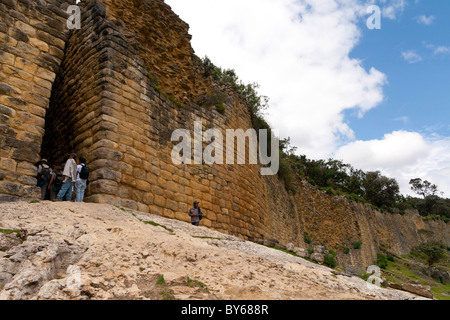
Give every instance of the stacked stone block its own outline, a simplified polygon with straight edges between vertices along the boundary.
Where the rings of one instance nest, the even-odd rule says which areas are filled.
[[[64,54],[65,45],[68,35],[66,24],[67,15],[65,8],[76,1],[48,0],[33,1],[29,0],[0,0],[0,158],[0,201],[7,201],[22,198],[32,198],[38,196],[38,191],[36,187],[36,169],[33,164],[38,160],[42,139],[45,129],[45,115],[48,108],[52,85]]]

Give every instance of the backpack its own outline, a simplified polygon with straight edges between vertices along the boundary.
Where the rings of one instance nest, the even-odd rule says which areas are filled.
[[[52,183],[54,185],[57,187],[61,187],[63,184],[63,178],[62,174],[56,174],[55,172],[55,176]]]
[[[43,167],[41,174],[41,179],[45,180],[47,182],[51,179],[49,179],[51,171],[51,170],[52,169],[48,168]]]
[[[79,179],[87,180],[89,176],[90,170],[86,165],[82,165],[82,167],[80,171],[79,177],[81,178]]]
[[[200,207],[198,207],[199,211],[199,220],[202,220],[203,216],[202,212],[201,211]]]

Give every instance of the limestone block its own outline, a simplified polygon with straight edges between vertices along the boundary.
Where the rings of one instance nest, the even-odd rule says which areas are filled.
[[[24,191],[23,185],[22,184],[14,183],[6,181],[0,181],[0,194],[6,194],[20,197],[23,195]]]
[[[111,195],[116,195],[118,192],[118,186],[117,182],[109,180],[101,179],[93,181],[89,186],[91,194],[92,193],[104,194]]]

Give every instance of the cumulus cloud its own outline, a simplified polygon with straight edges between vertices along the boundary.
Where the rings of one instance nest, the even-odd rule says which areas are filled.
[[[434,49],[434,53],[435,55],[444,54],[450,54],[450,46],[446,47],[448,46],[439,46]]]
[[[408,3],[406,0],[380,0],[379,2],[382,6],[382,16],[389,19],[394,20],[397,18],[399,13],[403,13]]]
[[[432,15],[428,16],[424,15],[422,15],[416,18],[416,19],[418,23],[423,24],[428,26],[433,24],[433,23],[436,18],[436,17]]]
[[[402,193],[407,194],[413,194],[410,189],[409,180],[418,177],[431,182],[437,184],[447,197],[450,195],[450,181],[447,180],[450,173],[450,139],[441,137],[432,139],[424,136],[417,132],[397,131],[385,135],[381,140],[359,141],[354,141],[338,149],[335,154],[335,158],[340,159],[347,163],[351,163],[354,167],[362,169],[366,171],[379,171],[388,176],[396,178],[401,188]]]
[[[412,64],[417,63],[423,60],[423,58],[418,54],[414,51],[413,50],[409,50],[409,51],[402,52],[402,56],[408,63]]]
[[[270,97],[271,105],[267,118],[274,127],[279,128],[281,136],[290,136],[293,143],[298,146],[300,151],[314,157],[327,157],[342,141],[354,139],[354,133],[346,123],[342,113],[345,109],[356,109],[360,115],[373,108],[383,100],[382,86],[386,83],[386,76],[374,68],[366,70],[360,60],[350,58],[349,54],[359,41],[361,34],[357,24],[366,8],[356,0],[341,1],[337,0],[277,0],[233,0],[222,2],[203,0],[171,0],[167,1],[181,17],[190,24],[193,37],[193,46],[199,56],[209,55],[213,62],[223,67],[235,68],[238,75],[247,82],[255,81],[261,84],[261,93]]]

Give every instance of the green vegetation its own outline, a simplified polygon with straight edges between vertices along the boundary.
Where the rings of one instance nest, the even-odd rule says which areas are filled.
[[[269,248],[281,251],[285,253],[287,253],[293,256],[300,257],[295,253],[290,251],[282,248],[269,246],[265,245],[262,246],[264,246],[268,248]]]
[[[386,266],[382,271],[382,277],[387,279],[387,281],[398,284],[414,283],[415,282],[421,285],[431,287],[431,291],[436,299],[443,300],[450,300],[450,281],[440,278],[442,273],[450,271],[450,262],[448,253],[444,257],[434,264],[433,270],[430,274],[430,268],[426,267],[427,261],[427,256],[418,249],[418,247],[424,247],[422,244],[412,250],[410,254],[399,257],[397,255],[394,260],[392,255],[387,250],[382,249],[386,258],[385,262]],[[431,244],[427,244],[426,248]],[[392,259],[389,258],[391,255]]]
[[[361,249],[362,241],[357,241],[353,242],[353,248],[356,249]]]
[[[331,249],[329,253],[330,254],[325,254],[324,257],[324,264],[329,267],[331,268],[335,268],[337,265],[337,263],[335,259],[336,253],[334,253]]]
[[[202,288],[207,288],[205,284],[200,281],[192,279],[188,277],[187,278],[187,285],[192,288],[195,288],[193,287],[198,286]]]
[[[307,244],[311,244],[312,242],[312,240],[310,236],[306,233],[305,232],[304,238],[304,242]]]
[[[166,286],[166,283],[163,275],[160,275],[157,280],[156,283],[157,286]]]
[[[172,233],[174,232],[174,230],[169,228],[165,226],[152,221],[142,221],[143,223],[152,225],[157,227],[161,227]]]
[[[150,79],[154,89],[159,93],[166,97],[169,100],[176,105],[181,108],[185,107],[184,106],[181,102],[177,101],[173,96],[169,95],[163,91],[155,78],[154,78],[149,72],[148,77]]]
[[[431,269],[434,265],[442,260],[446,257],[446,246],[442,242],[433,241],[429,242],[423,243],[418,246],[414,247],[410,253],[416,256],[423,257],[426,261],[431,274]]]
[[[345,254],[349,254],[350,250],[348,247],[344,246],[342,246],[343,252]]]
[[[218,240],[222,240],[221,238],[206,236],[192,236],[193,238],[208,239]]]
[[[0,233],[7,234],[11,234],[13,233],[20,234],[21,230],[16,230],[4,229],[0,229]]]
[[[163,301],[164,300],[173,300],[173,297],[171,292],[168,288],[163,275],[160,275],[157,280],[156,282],[156,286],[163,287],[163,288],[160,292]]]
[[[38,200],[33,200],[28,203],[40,203],[40,201]]]
[[[376,265],[382,269],[386,269],[388,265],[388,260],[386,255],[380,253],[378,254],[377,255],[377,260]]]

